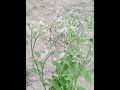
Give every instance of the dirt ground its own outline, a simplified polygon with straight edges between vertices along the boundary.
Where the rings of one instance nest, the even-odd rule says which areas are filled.
[[[57,17],[63,16],[68,13],[73,12],[71,13],[75,13],[81,17],[87,15],[94,17],[94,0],[26,0],[26,21],[30,21],[38,23],[41,21],[45,23],[45,25],[51,25],[52,21]],[[26,89],[29,90],[43,90],[40,84],[38,75],[32,73],[32,75],[29,71],[31,68],[33,64],[33,63],[30,57],[31,57],[30,49],[30,45],[28,44],[26,47],[26,64],[27,74],[26,79],[27,77],[27,82]],[[78,83],[82,86],[86,88],[86,90],[94,90],[94,58],[91,63],[88,66],[88,70],[91,75],[93,80],[92,84],[89,84],[84,81],[83,78],[80,77],[78,80]],[[35,49],[39,50],[44,52],[44,54],[40,59],[44,58],[47,54],[48,53],[48,49],[46,44],[44,44],[44,41],[40,40],[39,39]],[[49,78],[52,74],[53,70],[54,72],[54,67],[52,66],[51,59],[49,59],[45,67],[46,67],[44,73],[45,71],[45,77]],[[30,29],[26,28],[26,31],[29,32],[29,30]],[[94,35],[92,32],[92,37],[94,37]]]

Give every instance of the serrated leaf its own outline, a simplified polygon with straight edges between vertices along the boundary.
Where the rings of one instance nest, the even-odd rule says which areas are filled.
[[[34,66],[31,70],[32,72],[37,73],[37,70]]]
[[[34,50],[34,55],[37,55],[35,56],[40,57],[41,55],[39,52],[35,51]]]

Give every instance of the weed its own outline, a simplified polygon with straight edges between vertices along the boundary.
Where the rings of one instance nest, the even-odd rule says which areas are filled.
[[[47,32],[40,33],[42,32],[38,31],[34,31],[35,27],[35,25],[33,24],[27,23],[27,25],[30,29],[31,30],[31,34],[29,36],[28,34],[31,47],[31,51],[32,55],[31,55],[35,65],[32,69],[33,72],[38,74],[41,82],[44,88],[44,90],[46,90],[46,86],[49,86],[49,90],[84,90],[86,89],[78,85],[77,84],[77,80],[79,76],[85,77],[84,78],[84,80],[89,83],[92,83],[92,79],[86,68],[86,66],[90,61],[94,54],[94,52],[93,47],[94,49],[93,43],[93,39],[91,39],[88,35],[89,30],[94,30],[93,23],[93,19],[92,21],[91,17],[86,16],[84,19],[84,20],[87,24],[88,28],[88,31],[85,31],[79,27],[82,25],[78,16],[74,15],[69,15],[71,16],[65,16],[63,20],[60,21],[60,23],[66,27],[60,34],[54,36],[54,38],[50,44],[50,48],[49,48],[51,52],[48,55],[43,62],[37,60],[35,57],[41,57],[41,52],[35,50],[35,46],[38,39],[39,38]],[[59,59],[51,62],[56,67],[55,72],[52,76],[52,78],[47,80],[50,82],[46,82],[44,76],[44,72],[43,74],[45,64],[51,55],[54,57],[54,55],[58,55]],[[85,44],[85,42],[88,48],[87,54],[84,53],[84,51],[82,51],[82,44]],[[57,45],[61,46],[62,50],[57,49]],[[79,25],[78,29],[76,30],[74,27]],[[77,33],[77,30],[79,31],[81,33]],[[62,41],[61,43],[59,40],[60,38]],[[60,36],[63,35],[63,37]]]
[[[56,70],[54,75],[52,76],[51,83],[49,90],[86,90],[82,87],[79,87],[76,85],[77,79],[80,75],[84,77],[85,81],[89,82],[87,83],[92,83],[92,79],[90,75],[89,74],[86,69],[86,65],[90,62],[89,58],[92,54],[93,56],[93,43],[91,42],[90,41],[89,37],[87,36],[85,32],[81,30],[81,34],[77,34],[74,32],[76,31],[71,28],[71,25],[72,27],[74,21],[78,21],[79,22],[78,18],[74,17],[75,16],[71,16],[69,17],[65,17],[64,21],[67,26],[67,30],[66,35],[64,38],[64,52],[61,52],[60,60],[55,61],[51,62],[56,66]],[[80,45],[85,42],[87,42],[88,40],[88,52],[86,56],[87,57],[84,57],[83,52],[81,50]]]

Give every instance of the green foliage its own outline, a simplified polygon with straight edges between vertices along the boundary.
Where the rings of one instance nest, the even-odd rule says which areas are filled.
[[[34,55],[38,57],[40,57],[41,56],[40,52],[34,51]]]
[[[37,69],[34,67],[32,67],[31,71],[35,73],[37,73]]]
[[[88,56],[85,57],[87,58],[81,58],[83,57],[83,53],[80,48],[80,45],[85,42],[85,39],[89,41],[89,36],[83,31],[81,31],[81,34],[77,34],[76,35],[75,30],[72,29],[71,26],[73,23],[70,21],[77,21],[74,19],[78,19],[77,17],[72,16],[68,17],[65,17],[65,22],[64,22],[68,27],[68,31],[67,29],[66,36],[64,38],[64,43],[65,47],[64,52],[61,52],[60,59],[61,57],[63,58],[57,61],[53,61],[52,64],[56,66],[56,73],[55,71],[56,77],[52,77],[53,81],[51,81],[52,85],[50,88],[50,90],[58,90],[58,86],[59,88],[59,90],[86,90],[82,87],[77,87],[76,83],[77,79],[80,75],[83,76],[85,81],[89,83],[92,83],[92,79],[90,75],[87,71],[85,67],[86,67],[86,66],[90,61],[87,57],[91,55],[92,57],[93,49],[93,43],[91,42],[88,43],[88,48],[89,48],[88,52]],[[91,20],[90,18],[86,17],[85,19],[88,24],[88,27],[91,28],[92,28],[91,26],[92,24],[90,20]],[[79,60],[79,62],[76,62],[74,58],[75,54]],[[77,43],[72,43],[75,42]]]
[[[78,16],[71,14],[73,15],[67,16],[65,16],[62,22],[64,24],[61,24],[67,27],[67,32],[66,32],[64,37],[55,37],[55,39],[51,45],[50,43],[50,48],[52,51],[45,59],[44,61],[39,61],[34,58],[39,58],[41,57],[41,53],[37,51],[34,50],[35,45],[37,40],[38,35],[42,35],[40,34],[38,34],[37,31],[33,31],[34,28],[35,30],[35,25],[33,25],[30,23],[26,24],[32,29],[31,32],[30,39],[29,39],[31,42],[31,47],[32,57],[34,62],[36,66],[36,69],[34,66],[31,70],[35,73],[38,72],[38,76],[39,75],[44,88],[46,90],[46,86],[49,86],[49,90],[84,90],[86,89],[77,85],[77,80],[79,76],[82,76],[86,82],[90,83],[90,84],[92,83],[92,79],[89,73],[86,69],[86,65],[89,64],[90,60],[90,56],[91,58],[94,54],[94,52],[93,47],[94,49],[93,41],[84,30],[80,30],[82,29],[80,28],[77,29],[81,32],[80,33],[76,33],[76,31],[73,27],[74,25],[79,26],[81,25],[80,20]],[[58,55],[60,58],[58,60],[54,61],[52,61],[52,63],[55,67],[55,73],[53,74],[51,79],[48,79],[48,82],[45,81],[43,70],[44,70],[44,66],[50,55]],[[55,48],[55,42],[59,41],[58,38],[62,38],[63,40],[64,47],[62,51],[60,51],[57,49],[56,48],[52,50],[51,48],[54,46]],[[92,18],[88,16],[86,16],[85,15],[84,20],[87,24],[89,30],[93,30],[94,28],[94,24]],[[84,53],[82,50],[81,45],[85,43],[87,43],[88,50],[87,55],[84,55]],[[62,42],[57,42],[60,43]]]
[[[36,62],[41,68],[43,66],[43,62],[41,61],[36,61]]]
[[[85,16],[84,19],[86,22],[88,26],[88,29],[93,30],[94,24],[93,19],[89,16]]]
[[[92,83],[92,79],[88,72],[87,72],[85,67],[81,69],[80,73],[88,83]]]
[[[86,89],[82,87],[78,87],[78,90],[86,90]]]

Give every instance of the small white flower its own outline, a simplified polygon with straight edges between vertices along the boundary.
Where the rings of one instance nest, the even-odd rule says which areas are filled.
[[[77,26],[73,26],[76,28],[77,28]]]
[[[69,22],[72,23],[72,21]]]
[[[40,20],[40,25],[44,25],[45,24],[41,21]]]
[[[46,32],[46,29],[43,31]]]
[[[45,36],[49,36],[50,34],[48,31],[45,35]]]
[[[59,22],[62,18],[62,17],[61,15],[58,19]]]
[[[58,21],[62,20],[60,19],[59,17]]]
[[[62,16],[59,17],[62,19]]]

